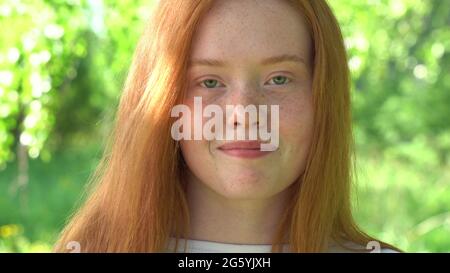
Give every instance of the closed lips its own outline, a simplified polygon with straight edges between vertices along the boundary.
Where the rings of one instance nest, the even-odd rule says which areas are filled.
[[[237,142],[227,143],[219,147],[220,150],[260,150],[261,144],[263,142],[257,141],[251,141],[245,142],[247,141],[240,141],[242,142]]]
[[[271,151],[261,151],[261,146],[262,142],[258,141],[240,141],[234,142],[224,144],[217,148],[220,150],[220,151],[229,156],[242,158],[249,159],[261,157],[271,153]]]

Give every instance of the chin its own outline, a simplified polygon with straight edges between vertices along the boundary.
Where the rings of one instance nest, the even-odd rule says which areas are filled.
[[[249,199],[262,198],[271,196],[270,188],[271,189],[270,181],[261,177],[250,176],[240,174],[242,175],[235,175],[227,177],[227,179],[223,180],[220,186],[221,189],[220,194],[225,197],[231,199]]]
[[[270,196],[267,192],[259,190],[255,190],[234,188],[232,189],[226,189],[222,190],[219,194],[226,199],[238,201],[240,200],[263,199]]]

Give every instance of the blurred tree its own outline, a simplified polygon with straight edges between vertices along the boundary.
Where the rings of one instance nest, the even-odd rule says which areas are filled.
[[[122,84],[132,56],[137,39],[150,7],[148,1],[100,1],[72,0],[5,1],[0,4],[1,28],[5,30],[0,35],[0,119],[0,167],[4,169],[6,162],[17,159],[19,171],[17,182],[12,187],[14,192],[27,184],[28,157],[35,158],[40,157],[44,160],[50,160],[51,150],[57,149],[71,141],[86,141],[108,127],[108,122],[101,123],[104,127],[99,127],[97,120],[102,117],[107,121],[112,119]]]
[[[35,0],[31,1],[1,1],[0,6],[0,73],[0,167],[5,166],[5,162],[13,159],[17,156],[19,171],[17,182],[12,188],[14,192],[26,186],[27,181],[28,157],[35,158],[39,156],[48,157],[49,153],[44,148],[44,144],[48,138],[55,124],[55,111],[60,103],[61,91],[76,75],[78,61],[86,55],[86,42],[83,36],[87,25],[83,10],[86,4],[82,1],[48,1]]]
[[[450,155],[450,1],[430,0],[357,0],[337,1],[329,0],[342,26],[349,57],[349,65],[352,71],[353,103],[354,126],[359,160],[359,196],[362,201],[356,215],[363,226],[378,237],[410,251],[450,251],[450,185],[449,181]]]
[[[354,117],[359,143],[367,147],[384,148],[411,141],[415,138],[425,136],[429,144],[433,145],[443,165],[447,159],[445,155],[450,151],[450,106],[450,78],[449,74],[450,56],[448,49],[450,45],[450,1],[392,0],[367,0],[365,1],[330,1],[342,25],[349,54],[349,64],[352,70],[354,95]]]
[[[89,1],[87,15],[90,20],[90,30],[87,36],[87,56],[81,61],[78,71],[77,80],[68,87],[67,94],[61,102],[58,114],[59,121],[56,125],[56,133],[53,140],[61,142],[69,140],[84,141],[95,138],[93,134],[107,135],[121,91],[122,86],[139,36],[154,1],[118,1],[106,0],[104,1]],[[65,145],[65,143],[60,143],[56,146]],[[98,122],[99,118],[103,122]]]

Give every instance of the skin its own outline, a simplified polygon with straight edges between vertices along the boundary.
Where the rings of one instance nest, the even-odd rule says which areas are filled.
[[[193,109],[193,96],[202,96],[203,107],[209,104],[217,104],[225,109],[225,105],[279,105],[279,132],[280,140],[278,149],[262,157],[254,158],[243,158],[227,155],[218,149],[225,141],[181,140],[181,150],[188,168],[187,183],[187,195],[191,218],[191,230],[190,239],[246,244],[270,244],[293,184],[297,182],[304,171],[312,136],[313,122],[311,51],[312,42],[301,14],[284,1],[274,0],[228,0],[217,1],[200,23],[192,44],[191,63],[188,74],[189,86],[184,103]],[[262,60],[281,55],[297,56],[299,60],[295,61],[290,60],[264,65]],[[201,59],[212,59],[224,62],[221,66],[197,63]],[[246,124],[236,123],[234,117],[224,121],[224,126],[228,125],[249,127],[248,120]]]

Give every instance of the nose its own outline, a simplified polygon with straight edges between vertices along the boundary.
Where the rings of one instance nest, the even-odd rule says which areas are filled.
[[[260,119],[258,110],[259,106],[262,102],[262,97],[257,86],[246,85],[246,86],[232,90],[227,100],[226,107],[226,127],[235,130],[243,130],[244,133],[248,131],[249,137],[254,138],[255,134],[257,135],[257,131],[260,124]]]
[[[245,106],[241,105],[233,105],[234,108],[229,110],[227,108],[227,126],[235,128],[240,127],[240,126],[246,129],[250,129],[254,127],[259,127],[259,122],[258,105],[250,105]]]

